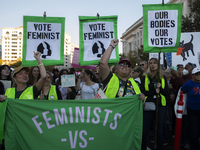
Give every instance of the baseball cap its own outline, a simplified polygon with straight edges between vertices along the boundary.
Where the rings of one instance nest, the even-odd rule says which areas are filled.
[[[196,67],[198,68],[194,68],[192,71],[192,74],[194,74],[198,72],[200,72],[200,67]]]
[[[21,65],[19,66],[14,68],[14,72],[13,76],[14,76],[20,71],[23,69],[24,69],[28,72],[31,70],[27,67],[22,67]]]
[[[131,64],[129,60],[127,59],[122,59],[117,63],[119,64],[123,61],[125,61],[129,63],[131,67]]]

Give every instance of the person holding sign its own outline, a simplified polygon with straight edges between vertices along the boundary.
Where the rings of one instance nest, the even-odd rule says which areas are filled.
[[[158,62],[157,58],[151,58],[149,61],[149,66],[147,70],[147,73],[142,77],[141,86],[140,85],[141,90],[145,95],[146,105],[143,112],[143,133],[142,146],[142,150],[146,150],[147,148],[147,140],[151,123],[155,115],[156,111],[156,106],[155,104],[157,99],[158,101],[158,113],[157,136],[157,149],[161,150],[162,148],[163,150],[163,137],[164,125],[166,118],[166,110],[167,112],[166,105],[166,98],[168,97],[169,93],[168,84],[166,78],[163,74],[163,72],[159,66],[158,67],[159,62]],[[158,96],[158,100],[156,96],[156,94]]]
[[[99,84],[95,82],[97,82],[97,80],[95,76],[92,71],[89,70],[85,70],[81,72],[80,77],[77,82],[76,87],[77,92],[79,90],[81,90],[81,93],[82,99],[93,99],[96,94],[98,89],[99,89]],[[85,82],[81,82],[81,78],[80,80],[81,77]]]
[[[36,85],[32,87],[28,87],[27,85],[28,79],[29,81],[28,75],[29,69],[28,67],[24,67],[20,66],[15,68],[13,76],[13,80],[15,81],[15,88],[8,88],[6,91],[5,96],[1,95],[0,96],[0,102],[2,102],[6,100],[6,98],[21,99],[37,99],[38,95],[38,90],[39,92],[42,88],[43,87],[46,76],[46,71],[44,66],[40,58],[40,53],[38,52],[34,52],[34,56],[37,61],[39,65],[38,66],[40,70],[41,76]]]
[[[61,77],[62,75],[66,75],[70,74],[70,71],[68,74],[68,70],[66,69],[62,69],[61,71],[60,69],[59,76],[59,77],[56,83],[55,84],[58,89],[59,89],[63,100],[70,99],[75,99],[76,94],[76,90],[75,87],[63,87],[61,81]]]
[[[42,89],[41,94],[39,97],[40,100],[62,100],[62,97],[60,92],[58,88],[56,88],[56,85],[51,85],[53,78],[50,72],[46,72],[47,75],[46,78],[44,85]]]
[[[108,62],[110,58],[112,52],[117,45],[118,45],[119,41],[118,39],[113,39],[115,40],[112,40],[110,45],[103,55],[100,61],[100,74],[102,78],[103,87],[107,87],[105,95],[109,98],[121,97],[134,95],[136,94],[140,94],[140,98],[144,100],[145,96],[141,92],[138,85],[137,84],[133,79],[134,78],[128,78],[130,77],[131,69],[131,64],[129,60],[127,59],[123,59],[118,62],[118,64],[115,69],[115,73],[111,73],[110,68],[109,70]]]

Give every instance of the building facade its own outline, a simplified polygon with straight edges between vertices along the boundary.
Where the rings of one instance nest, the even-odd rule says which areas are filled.
[[[142,17],[138,20],[125,31],[122,35],[120,39],[121,39],[122,43],[122,50],[123,54],[127,55],[130,50],[135,51],[136,51],[141,48],[141,45],[143,45],[143,17]],[[183,10],[182,12],[184,16],[188,16],[190,12],[189,4],[194,0],[171,0],[167,3],[183,3]]]
[[[13,62],[17,60],[18,58],[21,59],[22,57],[22,53],[23,37],[23,26],[16,28],[2,28],[2,59],[4,62],[2,63],[8,64],[9,62]]]
[[[2,49],[1,47],[2,53],[2,60],[3,60],[2,64],[9,64],[10,62],[14,62],[20,60],[22,57],[23,36],[23,26],[16,28],[2,28],[2,38],[1,36],[2,44]],[[71,64],[73,53],[72,47],[75,45],[71,44],[71,37],[69,34],[65,33],[64,44],[64,66],[68,68],[71,67]]]

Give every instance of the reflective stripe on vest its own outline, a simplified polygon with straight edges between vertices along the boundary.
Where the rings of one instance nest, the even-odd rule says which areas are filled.
[[[49,100],[58,100],[58,98],[56,90],[56,86],[55,85],[51,85],[49,92],[48,99]]]
[[[25,89],[21,94],[19,98],[20,99],[34,99],[33,91],[33,87],[29,87]],[[8,88],[6,91],[5,96],[7,96],[7,98],[11,98],[15,99],[15,93],[16,95],[15,90],[15,88]]]
[[[109,98],[115,98],[117,93],[119,89],[119,79],[114,73],[108,84],[105,95]],[[137,84],[133,79],[134,78],[129,78],[128,80],[130,81],[134,90],[136,94],[140,94],[141,92]]]
[[[148,91],[149,91],[149,86],[148,86],[150,83],[150,81],[147,75],[145,75],[145,90]],[[166,97],[165,99],[164,95],[160,94],[161,98],[161,102],[162,106],[166,106]],[[165,87],[165,82],[164,78],[161,78],[161,85],[164,90]],[[147,98],[147,97],[146,95],[145,98],[145,102]]]

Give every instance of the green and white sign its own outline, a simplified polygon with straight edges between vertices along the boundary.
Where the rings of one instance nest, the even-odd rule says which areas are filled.
[[[182,5],[181,3],[178,3],[174,4],[165,4],[163,7],[162,4],[152,5],[143,5],[143,41],[144,53],[148,53],[167,52],[176,52],[179,45],[181,32],[182,20]]]
[[[99,62],[103,54],[107,49],[112,39],[117,39],[117,16],[104,16],[97,18],[99,17],[85,16],[79,16],[79,63],[81,66],[92,65],[97,65]],[[110,58],[109,63],[111,63],[116,64],[119,60],[119,58],[118,45],[113,51]]]
[[[77,100],[73,100],[65,101],[61,100],[57,101],[49,100],[29,100],[7,99],[7,109],[6,114],[1,112],[1,116],[5,116],[5,145],[6,149],[13,149],[20,150],[18,149],[34,150],[38,149],[59,150],[73,149],[78,150],[82,149],[93,150],[141,150],[143,115],[143,111],[142,100],[139,99],[139,95],[135,95],[129,97],[109,99]],[[4,120],[4,117],[0,118]]]
[[[23,19],[23,52],[22,65],[25,66],[38,66],[37,62],[34,57],[34,53],[32,52],[37,52],[38,50],[41,54],[41,58],[44,65],[60,65],[64,64],[64,42],[65,22],[65,18],[61,17],[49,17],[43,18],[45,17],[28,16],[24,16]]]

